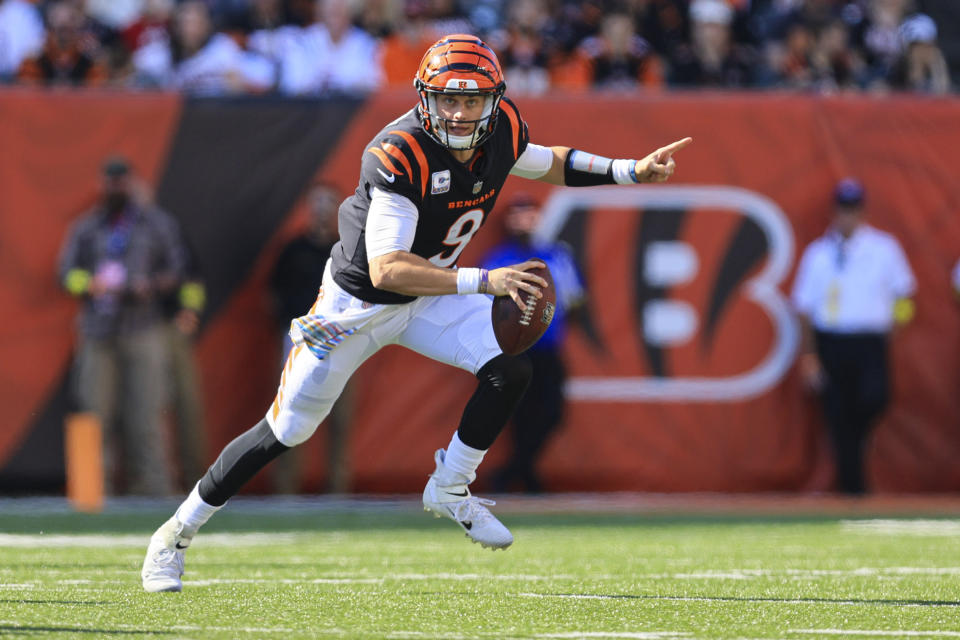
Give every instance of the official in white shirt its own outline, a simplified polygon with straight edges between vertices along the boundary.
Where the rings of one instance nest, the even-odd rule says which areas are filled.
[[[858,180],[847,178],[838,183],[835,193],[836,207],[833,221],[826,233],[808,246],[800,261],[791,298],[801,320],[803,338],[800,365],[805,384],[821,393],[834,448],[838,489],[849,494],[861,494],[866,490],[863,466],[863,457],[866,441],[872,427],[887,405],[889,396],[888,338],[897,325],[909,322],[913,315],[912,297],[917,284],[902,248],[894,237],[863,222],[864,189]]]

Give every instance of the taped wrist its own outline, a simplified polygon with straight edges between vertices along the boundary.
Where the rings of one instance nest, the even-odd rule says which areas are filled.
[[[635,170],[637,161],[630,159],[610,159],[574,149],[568,152],[564,165],[564,179],[565,185],[574,187],[585,186],[593,186],[609,184],[635,184],[639,182]]]
[[[489,278],[487,270],[478,268],[461,268],[457,270],[457,291],[459,295],[463,295],[481,293],[486,293],[488,288]]]

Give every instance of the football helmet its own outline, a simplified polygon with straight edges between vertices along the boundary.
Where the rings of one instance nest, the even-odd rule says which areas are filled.
[[[476,36],[464,34],[452,34],[444,37],[429,48],[421,61],[414,83],[420,97],[419,116],[424,129],[444,147],[459,150],[472,149],[482,144],[492,133],[496,122],[500,101],[506,88],[500,63],[492,49]],[[441,117],[437,102],[440,95],[476,95],[483,98],[484,102],[481,118],[475,120],[451,120]],[[450,130],[450,126],[454,121],[457,125],[474,124],[473,132],[468,135],[454,135]]]

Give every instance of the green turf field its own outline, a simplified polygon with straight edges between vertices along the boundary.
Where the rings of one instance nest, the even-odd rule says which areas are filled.
[[[148,536],[169,512],[155,509],[90,516],[56,513],[0,512],[0,637],[73,638],[599,638],[960,638],[960,522],[953,520],[900,520],[784,519],[607,515],[503,515],[517,542],[506,552],[491,552],[469,542],[452,523],[402,508],[265,513],[241,508],[220,512],[189,550],[183,594],[144,594],[139,585],[139,569]]]

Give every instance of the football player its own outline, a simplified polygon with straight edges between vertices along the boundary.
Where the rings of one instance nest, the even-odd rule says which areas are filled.
[[[515,104],[506,97],[502,69],[492,49],[474,35],[445,36],[426,51],[414,80],[420,103],[381,130],[363,150],[359,186],[339,208],[339,242],[334,246],[317,300],[307,314],[293,321],[290,332],[295,346],[286,363],[275,400],[260,422],[228,444],[173,516],[152,535],[142,570],[143,587],[149,592],[181,590],[185,550],[201,526],[256,473],[278,455],[308,439],[322,422],[348,379],[364,361],[385,345],[396,344],[477,375],[478,385],[447,448],[435,451],[435,468],[423,492],[424,508],[456,522],[472,540],[492,549],[506,548],[514,541],[511,534],[488,509],[494,502],[472,496],[468,487],[480,463],[526,389],[531,374],[528,359],[502,354],[490,323],[491,301],[485,294],[510,297],[525,310],[521,295],[539,295],[546,281],[526,271],[540,263],[535,260],[492,270],[457,266],[458,257],[484,223],[509,174],[559,185],[582,186],[666,181],[675,170],[674,153],[692,142],[689,137],[656,150],[642,159],[610,159],[566,147],[547,147],[530,143],[527,126]]]

